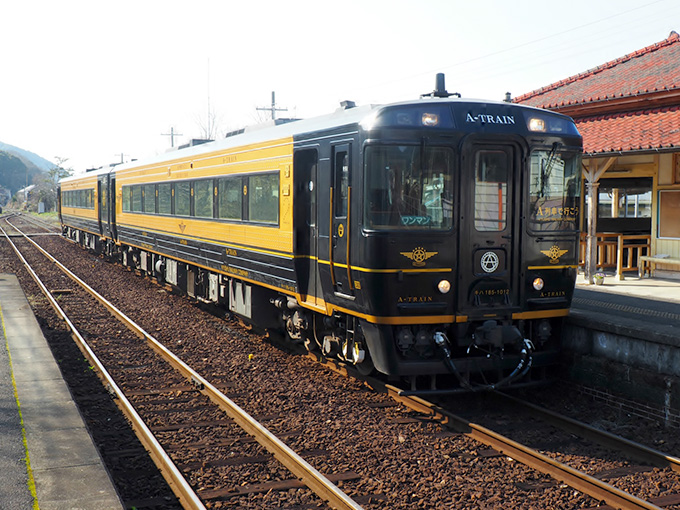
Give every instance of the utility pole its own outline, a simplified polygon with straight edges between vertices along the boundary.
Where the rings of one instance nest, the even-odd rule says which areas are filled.
[[[174,127],[171,127],[170,133],[162,134],[160,135],[165,136],[170,136],[171,138],[171,147],[174,148],[174,140],[176,136],[183,136],[182,134],[176,133],[174,131]]]
[[[272,120],[275,120],[277,111],[286,111],[289,109],[285,108],[277,108],[276,106],[275,95],[275,91],[272,91],[271,95],[272,97],[271,102],[271,106],[269,107],[260,107],[256,108],[256,110],[261,111],[270,111]]]

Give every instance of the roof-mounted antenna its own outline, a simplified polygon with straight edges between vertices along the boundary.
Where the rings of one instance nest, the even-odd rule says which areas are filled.
[[[445,77],[444,73],[436,73],[436,79],[435,88],[432,92],[421,95],[421,98],[428,97],[432,97],[445,98],[453,96],[461,97],[461,94],[456,92],[452,93],[447,92],[445,86]]]

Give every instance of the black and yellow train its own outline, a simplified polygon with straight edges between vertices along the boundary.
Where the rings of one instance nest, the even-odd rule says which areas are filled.
[[[222,305],[232,313],[263,328],[281,328],[292,339],[368,372],[374,369],[395,378],[409,379],[413,391],[458,387],[465,390],[532,383],[543,378],[557,359],[561,320],[569,311],[577,268],[582,140],[572,120],[559,114],[503,102],[470,101],[449,97],[438,79],[438,89],[419,100],[388,105],[357,107],[348,102],[331,115],[250,130],[210,143],[171,152],[149,160],[122,164],[61,181],[60,212],[65,236],[198,299]]]

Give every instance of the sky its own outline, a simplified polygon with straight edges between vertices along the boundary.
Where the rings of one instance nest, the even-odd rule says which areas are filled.
[[[171,149],[171,130],[176,145],[204,136],[210,124],[216,136],[271,118],[268,111],[275,91],[278,117],[306,118],[333,112],[342,100],[379,104],[414,99],[433,90],[436,73],[445,73],[447,89],[468,98],[503,100],[507,91],[515,97],[574,75],[666,39],[673,30],[680,32],[680,3],[676,0],[574,0],[557,2],[541,0],[254,0],[119,0],[109,2],[90,0],[13,0],[0,7],[0,141],[31,151],[50,161],[65,160],[64,166],[78,172],[112,163],[153,156]]]

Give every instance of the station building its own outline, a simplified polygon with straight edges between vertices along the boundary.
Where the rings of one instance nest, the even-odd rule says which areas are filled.
[[[597,270],[614,270],[622,278],[625,271],[637,270],[640,257],[649,256],[658,257],[655,273],[669,277],[680,277],[680,36],[674,30],[667,39],[553,84],[515,98],[513,102],[553,110],[573,117],[584,140],[581,263],[586,264],[586,239],[588,233],[597,238]]]

